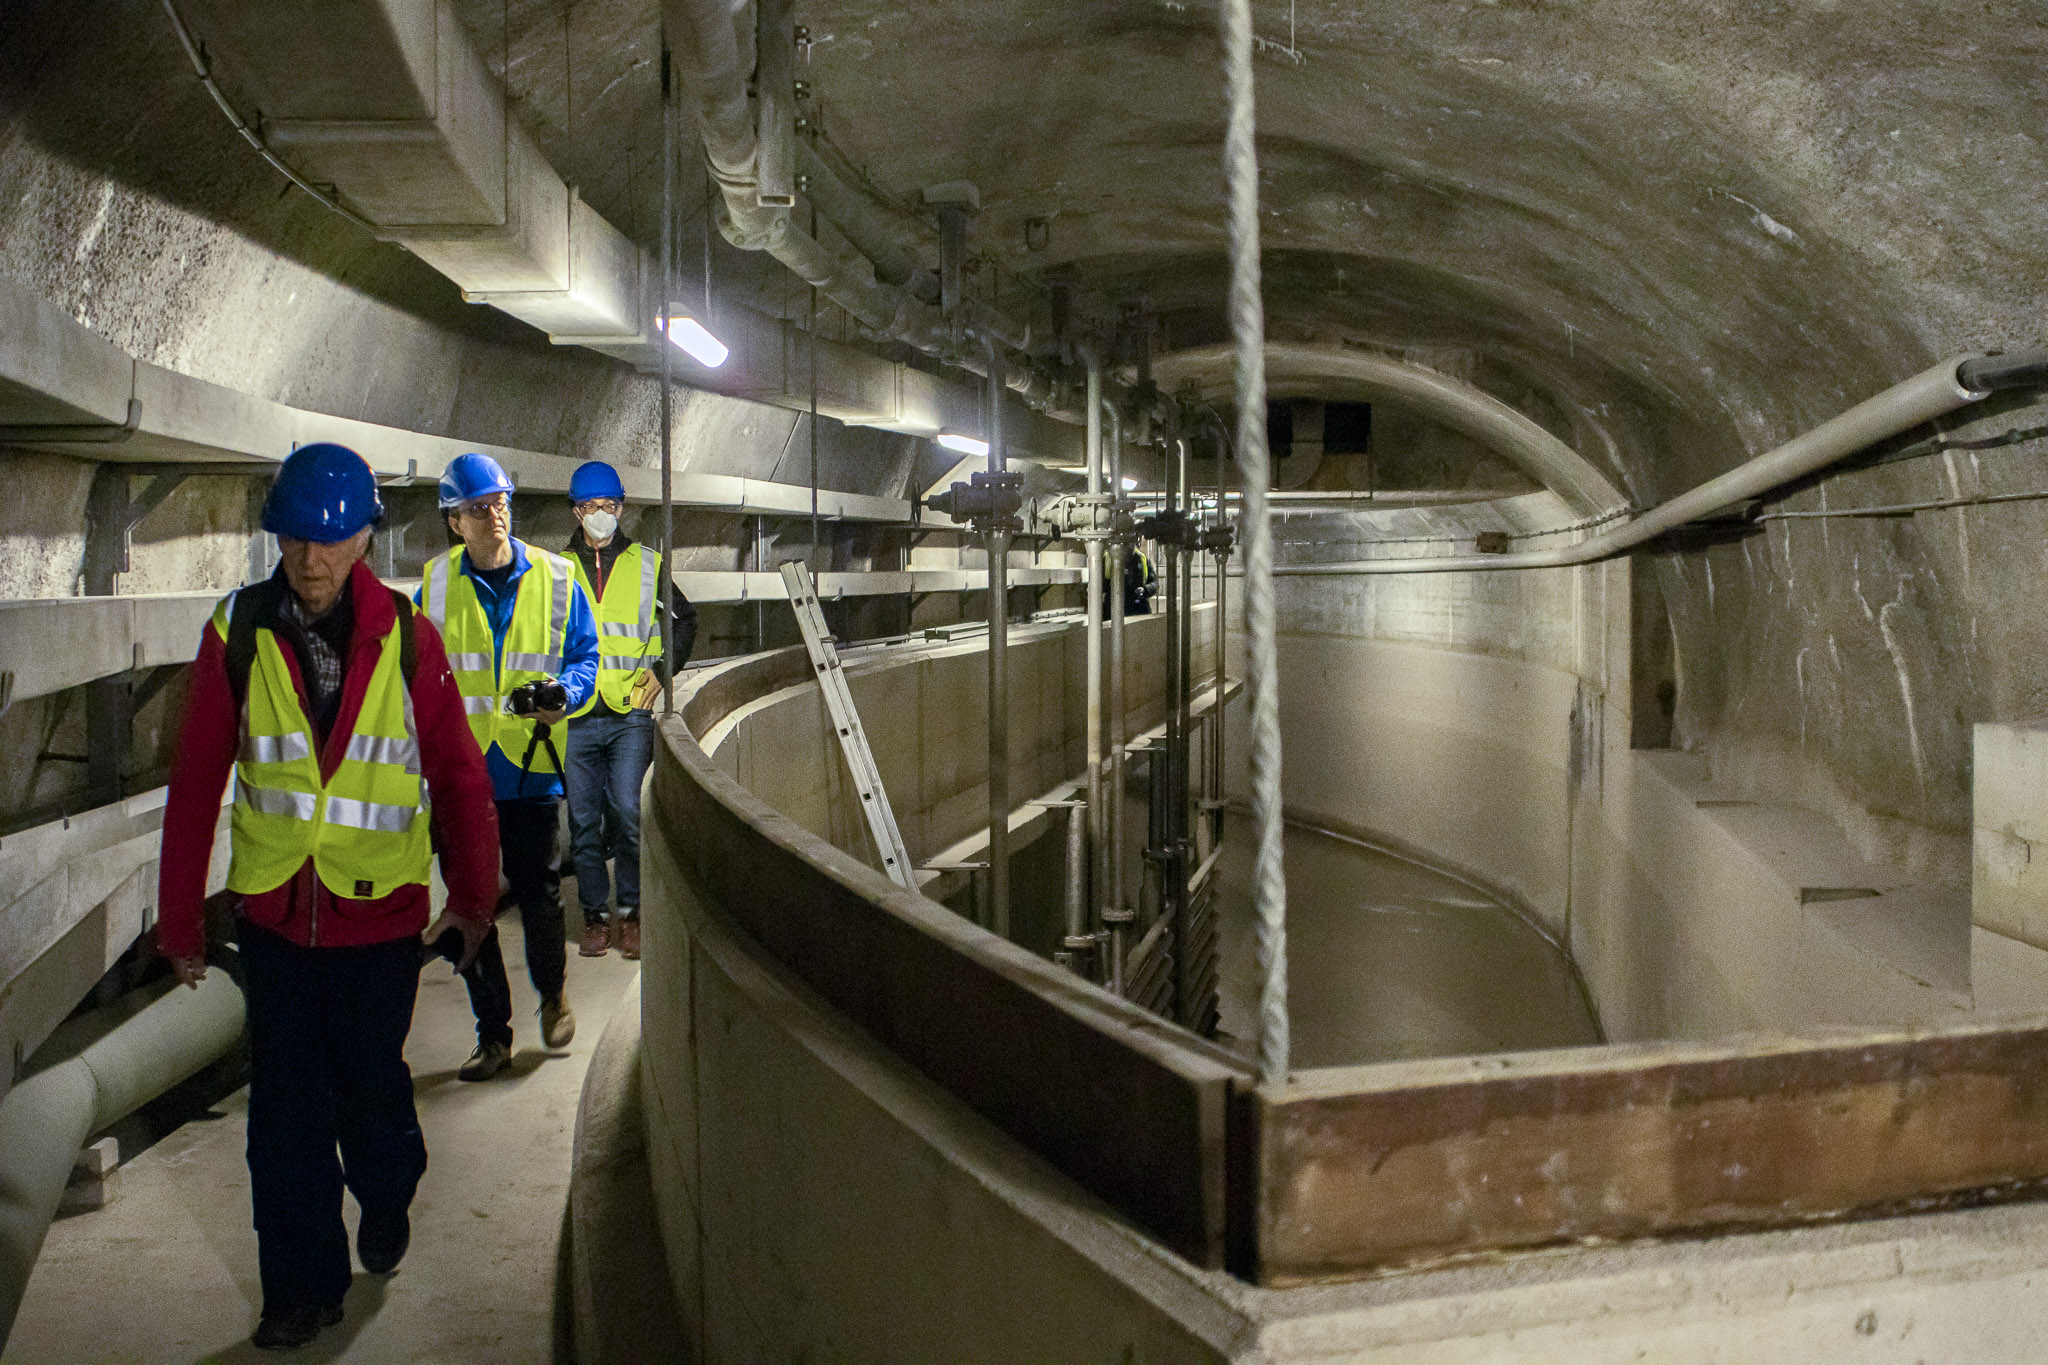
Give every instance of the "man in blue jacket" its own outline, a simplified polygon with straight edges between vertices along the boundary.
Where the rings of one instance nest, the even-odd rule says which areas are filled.
[[[472,452],[451,460],[440,481],[439,506],[461,544],[426,564],[418,601],[443,634],[449,662],[494,787],[504,875],[522,916],[528,970],[540,1001],[541,1032],[548,1048],[565,1048],[574,1037],[575,1019],[565,994],[566,954],[558,836],[558,805],[563,795],[561,727],[569,714],[586,704],[596,685],[600,652],[593,610],[567,559],[511,536],[511,482],[496,461]],[[478,1025],[478,1048],[458,1074],[462,1080],[485,1080],[510,1066],[512,1035],[509,985],[494,929],[465,975]]]

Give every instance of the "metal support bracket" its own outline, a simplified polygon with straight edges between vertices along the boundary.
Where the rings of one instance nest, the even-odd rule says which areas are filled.
[[[798,561],[782,565],[781,575],[861,803],[861,807],[883,865],[882,869],[899,887],[915,889],[914,869],[889,802],[871,748],[849,690],[807,566]]]

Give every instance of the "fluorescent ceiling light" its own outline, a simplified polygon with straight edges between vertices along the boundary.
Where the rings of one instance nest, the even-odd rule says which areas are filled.
[[[664,330],[673,344],[707,368],[719,368],[731,354],[729,348],[715,337],[702,325],[690,317],[681,315],[668,318],[668,325]]]
[[[1066,464],[1050,466],[1054,471],[1075,474],[1086,474],[1089,466],[1082,464]]]
[[[1121,480],[1121,488],[1126,491],[1134,490],[1138,487],[1137,479],[1126,477]]]
[[[941,431],[934,439],[938,445],[958,453],[978,458],[987,456],[991,449],[987,441],[951,431]]]

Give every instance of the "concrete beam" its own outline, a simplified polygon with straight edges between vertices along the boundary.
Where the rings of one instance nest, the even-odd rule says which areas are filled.
[[[554,343],[586,346],[650,372],[662,362],[658,315],[671,313],[653,257],[589,207],[558,174],[514,115],[448,0],[364,0],[307,18],[248,0],[196,0],[192,15],[211,49],[228,54],[261,103],[268,148],[312,183],[328,185],[385,240],[397,241],[461,287],[466,300],[498,308],[546,332]],[[817,411],[840,421],[927,436],[947,427],[978,432],[986,423],[981,383],[939,378],[856,347],[810,338],[790,324],[736,307],[715,319],[732,356],[716,371],[675,356],[682,383],[803,411],[812,403],[811,356],[817,357]],[[1064,460],[1080,449],[1080,434],[1009,398],[1004,427],[1020,455]],[[379,73],[362,81],[307,78],[310,71]]]
[[[500,461],[523,491],[566,493],[577,458],[421,433],[292,407],[137,360],[15,281],[0,276],[0,425],[59,423],[108,425],[126,421],[132,400],[139,403],[140,419],[134,435],[115,443],[21,440],[15,444],[92,459],[143,462],[281,461],[296,446],[317,441],[336,441],[360,452],[382,478],[434,482],[450,458],[467,451],[481,451]],[[809,516],[810,488],[736,476],[680,471],[673,477],[676,505],[772,516]],[[901,523],[911,518],[908,500],[820,490],[819,516],[832,520]],[[632,466],[620,470],[630,502],[653,503],[660,501],[660,471]]]
[[[0,602],[0,707],[138,669],[188,662],[194,657],[199,636],[221,592],[61,598]]]

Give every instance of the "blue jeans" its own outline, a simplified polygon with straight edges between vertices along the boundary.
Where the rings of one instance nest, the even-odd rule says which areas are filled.
[[[654,729],[652,712],[637,711],[625,716],[592,714],[570,721],[566,780],[573,866],[586,925],[604,924],[615,874],[620,919],[638,919],[640,896],[641,785],[651,762]],[[616,860],[614,873],[607,873],[607,859]]]

